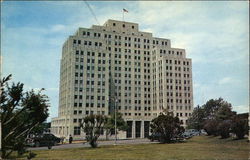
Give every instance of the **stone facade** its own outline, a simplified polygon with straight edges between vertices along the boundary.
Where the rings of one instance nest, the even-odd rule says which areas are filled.
[[[151,120],[165,110],[171,111],[183,121],[183,125],[186,126],[186,120],[191,114],[193,110],[192,71],[192,60],[186,57],[185,49],[171,48],[171,41],[167,39],[153,37],[152,33],[144,32],[139,31],[139,27],[137,23],[133,23],[113,20],[109,20],[102,26],[93,25],[91,28],[79,28],[75,35],[69,37],[63,45],[60,72],[59,110],[58,117],[52,119],[52,126],[51,130],[55,135],[68,137],[71,134],[76,140],[84,137],[78,126],[79,122],[85,116],[91,114],[99,114],[108,115],[112,110],[112,97],[112,93],[117,99],[116,109],[123,114],[123,118],[127,121],[129,128],[127,132],[122,132],[118,134],[118,138],[143,138],[149,136],[149,125]]]

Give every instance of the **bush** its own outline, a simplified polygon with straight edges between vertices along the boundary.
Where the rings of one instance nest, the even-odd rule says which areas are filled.
[[[209,119],[211,120],[206,120],[205,123],[204,128],[208,135],[213,135],[217,136],[218,135],[218,131],[217,128],[219,127],[217,127],[219,123],[218,122],[218,121],[214,119]]]
[[[181,123],[178,117],[174,117],[172,113],[167,113],[166,115],[162,114],[158,116],[159,117],[153,119],[151,125],[150,123],[151,128],[151,132],[155,134],[156,133],[160,135],[159,141],[162,143],[170,143],[173,138],[177,136],[178,136],[184,132],[184,128],[181,125]]]
[[[218,132],[220,135],[222,139],[227,138],[231,137],[230,136],[229,132],[230,133],[231,122],[233,121],[229,120],[223,120],[225,121],[220,122],[218,126]]]
[[[248,134],[248,120],[246,119],[242,119],[236,116],[233,121],[232,128],[232,132],[235,133],[238,139],[243,139],[246,134]]]

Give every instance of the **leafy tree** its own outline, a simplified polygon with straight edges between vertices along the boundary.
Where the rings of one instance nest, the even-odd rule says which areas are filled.
[[[49,128],[51,127],[51,123],[49,122],[50,123],[43,122],[45,123],[42,123],[34,128],[34,129],[29,133],[34,134],[36,135],[41,134],[45,132],[49,132]]]
[[[114,112],[111,116],[111,117],[108,118],[106,123],[105,123],[104,127],[106,131],[106,140],[108,136],[109,135],[113,134],[111,133],[115,131],[115,114]],[[127,124],[122,117],[122,113],[118,112],[116,114],[116,122],[117,130],[122,131],[126,131],[128,127]]]
[[[230,103],[224,102],[220,104],[220,106],[215,114],[215,118],[220,121],[222,121],[232,119],[233,116],[236,115],[236,114],[237,113],[232,111],[232,107]]]
[[[242,114],[234,116],[233,121],[231,128],[232,128],[232,132],[235,133],[238,139],[243,139],[246,134],[248,134],[248,114]]]
[[[204,122],[205,121],[204,116],[205,118],[204,113],[204,108],[202,108],[198,106],[195,108],[194,109],[192,115],[188,118],[187,123],[187,128],[191,129],[195,129],[199,130],[203,128]]]
[[[13,83],[10,87],[8,83],[12,75],[7,76],[9,77],[3,78],[0,82],[1,86],[0,105],[0,115],[2,126],[2,143],[1,158],[7,158],[13,151],[17,151],[19,155],[25,153],[25,139],[29,133],[37,126],[44,122],[49,115],[48,110],[49,105],[48,102],[48,97],[42,93],[43,89],[37,93],[33,90],[27,92],[23,92],[23,84],[19,82],[18,84]]]
[[[234,112],[232,111],[232,107],[230,103],[222,103],[220,107],[216,113],[215,116],[215,118],[219,123],[217,127],[218,133],[221,137],[221,138],[225,139],[223,138],[228,138],[231,136],[229,135],[232,122],[232,118],[235,114],[236,116],[236,112]]]
[[[200,107],[195,108],[193,112],[191,117],[189,117],[188,122],[188,128],[201,129],[203,128],[207,131],[208,135],[216,135],[220,134],[223,137],[227,137],[228,134],[229,136],[230,128],[229,123],[232,121],[225,122],[223,121],[229,120],[233,119],[232,118],[236,113],[232,111],[232,105],[221,98],[218,99],[212,99],[206,102],[206,104],[205,104]]]
[[[221,98],[217,99],[211,99],[205,103],[202,107],[204,110],[204,115],[205,117],[203,118],[209,119],[213,119],[216,113],[220,107],[223,102],[224,104],[224,100]]]
[[[171,141],[174,137],[179,135],[184,132],[184,128],[181,126],[181,122],[178,117],[174,117],[172,113],[167,112],[166,114],[161,114],[157,117],[153,119],[151,125],[150,123],[151,131],[152,133],[156,133],[160,134],[160,142],[163,143],[170,143]]]
[[[97,147],[97,143],[96,143],[103,130],[104,124],[106,123],[107,119],[107,117],[102,115],[88,115],[90,116],[86,116],[80,124],[80,126],[86,134],[86,140],[88,141],[92,148],[96,148]]]

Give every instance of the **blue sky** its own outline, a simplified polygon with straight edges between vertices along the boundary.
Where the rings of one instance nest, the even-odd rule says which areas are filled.
[[[145,31],[152,32],[153,36],[171,39],[172,47],[186,49],[187,57],[193,59],[193,71],[194,105],[203,104],[209,99],[222,97],[233,105],[233,110],[240,113],[249,111],[249,2],[245,1],[220,1],[213,2],[185,1],[159,1],[155,2],[145,1],[124,1],[120,2],[112,1],[89,1],[88,3],[94,11],[98,20],[101,25],[108,19],[122,20],[122,9],[125,8],[130,12],[125,14],[125,21],[127,21],[139,23],[140,30]],[[1,2],[1,51],[3,59],[3,75],[13,74],[13,81],[19,81],[25,84],[25,90],[45,88],[51,104],[50,113],[50,117],[57,117],[59,88],[59,78],[61,51],[62,45],[69,35],[74,34],[78,27],[85,27],[89,28],[93,24],[98,24],[84,2],[78,1],[61,1],[63,2],[41,1],[22,2],[14,1]]]

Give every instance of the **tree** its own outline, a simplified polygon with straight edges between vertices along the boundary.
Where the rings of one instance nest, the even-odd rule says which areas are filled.
[[[224,102],[220,104],[220,106],[217,111],[216,113],[215,111],[215,119],[220,120],[218,121],[222,121],[232,119],[233,116],[236,115],[236,114],[237,113],[232,111],[232,107],[231,104],[224,101]]]
[[[215,114],[218,110],[220,107],[223,102],[224,104],[224,100],[221,98],[217,99],[211,99],[205,103],[202,107],[204,110],[204,115],[206,119],[213,119],[215,115]]]
[[[231,128],[233,133],[235,133],[238,139],[243,139],[246,134],[248,134],[248,114],[241,114],[234,116]]]
[[[115,113],[111,114],[111,117],[108,118],[106,123],[105,123],[104,127],[106,131],[106,140],[108,136],[109,135],[113,134],[111,133],[115,131]],[[117,130],[120,131],[126,131],[128,127],[127,124],[122,117],[122,113],[118,112],[116,114],[116,120]]]
[[[204,116],[205,118],[204,114],[205,116],[204,112],[204,108],[202,108],[198,106],[195,108],[194,109],[192,115],[188,118],[187,123],[187,128],[191,129],[195,129],[199,130],[203,128],[204,122],[205,121]]]
[[[42,123],[34,128],[30,133],[33,134],[37,135],[41,134],[45,132],[49,132],[50,130],[49,129],[51,126],[51,122],[47,123],[46,122]]]
[[[225,102],[221,104],[221,105],[215,114],[215,118],[219,123],[217,127],[218,133],[221,137],[222,139],[227,138],[231,137],[230,136],[230,130],[232,122],[232,118],[235,114],[236,116],[236,112],[234,112],[232,111],[232,107],[230,103]]]
[[[152,133],[156,133],[160,134],[160,142],[163,143],[170,143],[171,141],[174,137],[179,135],[184,132],[184,128],[181,126],[181,122],[178,117],[174,117],[172,113],[167,112],[166,114],[161,114],[156,118],[153,119],[151,125],[150,123],[151,131]]]
[[[226,120],[231,120],[231,119],[236,113],[232,111],[232,105],[221,98],[218,99],[211,99],[204,104],[200,107],[195,108],[193,112],[191,117],[189,117],[188,122],[188,128],[201,129],[203,128],[207,131],[208,135],[216,135],[220,134],[223,138],[227,137],[228,134],[229,136],[230,129],[230,125],[228,124],[232,122]]]
[[[42,93],[43,89],[41,89],[37,94],[34,90],[23,92],[23,84],[19,82],[18,84],[13,83],[9,86],[8,82],[11,78],[11,74],[7,77],[2,79],[0,83],[1,85],[0,106],[2,129],[2,143],[1,158],[7,158],[13,151],[17,151],[19,155],[23,154],[25,151],[25,139],[30,132],[37,126],[44,122],[47,118],[49,114],[48,111],[49,104],[48,103],[48,97]]]
[[[80,126],[86,134],[86,137],[87,143],[88,141],[92,148],[96,148],[97,147],[97,143],[96,143],[99,137],[103,131],[104,124],[106,123],[107,119],[107,117],[102,115],[88,115],[90,116],[86,116],[80,124]]]

